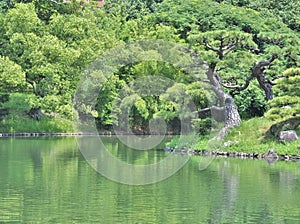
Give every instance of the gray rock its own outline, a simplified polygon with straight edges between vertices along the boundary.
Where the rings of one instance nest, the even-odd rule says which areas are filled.
[[[293,130],[288,130],[290,131],[281,131],[279,135],[279,140],[282,141],[287,141],[287,142],[299,140],[298,139],[297,133]]]
[[[278,158],[278,156],[274,149],[271,149],[267,151],[264,155],[265,158]]]
[[[267,164],[272,164],[276,162],[278,159],[279,158],[277,154],[274,149],[271,149],[269,150],[264,154],[263,155],[264,160],[267,162],[269,163]]]

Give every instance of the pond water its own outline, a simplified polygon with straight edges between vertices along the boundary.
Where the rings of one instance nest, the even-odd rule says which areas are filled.
[[[201,157],[197,156],[190,157],[189,161],[173,175],[156,183],[136,186],[118,183],[99,174],[86,161],[79,149],[75,138],[0,138],[0,223],[151,223],[280,223],[300,223],[300,163],[278,162],[274,164],[269,164],[262,160],[246,160],[219,158],[215,158],[205,170],[198,170]],[[163,144],[152,150],[140,151],[129,149],[113,137],[107,137],[102,139],[111,154],[128,163],[137,164],[155,163],[170,156],[162,150]],[[93,138],[87,138],[92,146]]]

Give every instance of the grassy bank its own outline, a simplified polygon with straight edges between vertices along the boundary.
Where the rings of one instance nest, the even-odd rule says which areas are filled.
[[[274,149],[278,154],[287,155],[300,155],[300,150],[297,148],[300,144],[300,140],[289,143],[281,143],[274,139],[264,139],[264,134],[272,124],[272,122],[264,118],[255,118],[241,122],[240,126],[231,130],[220,145],[222,146],[220,150],[230,152],[262,153],[264,153],[270,149]],[[2,117],[0,123],[0,133],[14,132],[19,133],[23,132],[28,133],[69,133],[74,132],[72,121],[59,117],[50,116],[44,115],[41,121],[32,120],[27,113],[30,109],[27,99],[28,95],[15,93],[17,94],[11,94],[8,101],[0,104],[1,108],[6,109],[9,111],[8,115]],[[209,136],[201,136],[198,138],[193,135],[191,136],[186,136],[174,137],[168,144],[169,147],[176,148],[181,148],[201,150],[207,149],[207,145],[210,138]],[[230,145],[224,148],[224,144]],[[300,135],[300,130],[298,130],[298,135]]]
[[[73,132],[73,128],[72,121],[59,117],[50,116],[44,115],[40,121],[35,120],[29,117],[27,113],[30,109],[28,102],[28,97],[31,95],[25,94],[14,93],[9,96],[9,100],[0,104],[1,109],[8,109],[8,115],[1,117],[0,124],[0,133],[15,132],[27,132],[31,133],[35,132],[42,133],[58,133]]]
[[[287,155],[300,155],[300,150],[297,148],[300,144],[300,139],[294,142],[278,142],[277,139],[265,139],[264,134],[272,124],[272,122],[264,118],[254,118],[249,120],[243,121],[239,127],[230,130],[228,134],[221,143],[220,142],[221,147],[220,151],[231,152],[259,153],[264,153],[270,149],[274,149],[278,154]],[[189,136],[185,137],[180,137],[175,137],[169,142],[167,146],[173,148],[181,148],[201,150],[206,149],[210,136],[202,136],[194,142]],[[300,131],[296,130],[299,136]]]
[[[64,119],[58,118],[54,118],[44,117],[41,121],[37,121],[30,118],[24,117],[18,118],[10,116],[8,116],[0,122],[0,133],[16,132],[21,133],[21,132],[34,133],[58,133],[73,132],[73,129],[72,122]]]
[[[269,128],[272,124],[272,122],[264,118],[255,118],[245,121],[243,121],[241,125],[236,128],[231,130],[224,140],[225,143],[229,141],[233,143],[224,149],[224,151],[228,151],[245,152],[251,153],[255,152],[259,153],[263,153],[270,149],[274,149],[278,154],[289,155],[296,155],[300,154],[300,150],[297,148],[300,144],[300,140],[292,142],[278,142],[278,140],[274,138],[272,139],[265,139],[264,134]],[[298,132],[299,135],[299,129]]]

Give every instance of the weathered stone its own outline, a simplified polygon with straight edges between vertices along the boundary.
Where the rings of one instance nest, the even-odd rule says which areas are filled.
[[[285,141],[289,142],[292,141],[296,141],[298,138],[297,134],[294,130],[291,130],[287,131],[281,131],[279,135],[279,140],[281,141]]]
[[[263,153],[262,158],[264,158],[264,159],[268,164],[272,164],[276,162],[279,158],[277,154],[274,149],[270,149],[272,150],[268,150],[264,155]]]
[[[271,149],[267,151],[263,156],[265,158],[278,158],[278,156],[274,149]]]
[[[278,138],[282,130],[289,130],[287,129],[293,130],[299,126],[300,124],[300,116],[295,116],[297,117],[292,117],[286,120],[282,121],[278,123],[273,124],[265,134],[265,137],[270,138],[270,137],[274,137]]]

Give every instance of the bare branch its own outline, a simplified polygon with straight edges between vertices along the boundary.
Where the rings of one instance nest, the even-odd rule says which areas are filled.
[[[268,78],[264,79],[266,80],[266,82],[272,85],[276,85],[276,82],[272,80],[271,80]]]
[[[197,112],[207,112],[211,110],[211,108],[204,108],[202,109],[201,109]]]
[[[230,45],[228,45],[226,49],[228,49],[223,53],[223,57],[230,53],[236,46],[237,48],[237,46],[239,42],[238,41]]]
[[[253,75],[249,75],[251,76],[247,77],[245,84],[243,86],[237,85],[232,86],[227,84],[222,84],[223,87],[230,89],[235,89],[241,91],[246,89],[246,87],[247,89],[251,81],[254,77]]]
[[[221,107],[215,106],[214,105],[210,108],[208,109],[216,111],[220,112],[223,112],[225,109],[225,107]]]
[[[222,66],[224,67],[220,67],[216,69],[216,72],[218,72],[227,68],[227,66]]]
[[[215,48],[210,45],[205,41],[202,42],[205,47],[209,50],[211,50],[215,52],[219,52],[219,49]]]
[[[50,1],[57,4],[63,4],[65,2],[58,2],[54,0],[48,0]]]
[[[260,62],[256,62],[254,65],[253,70],[257,68],[260,70],[264,67],[270,65],[278,56],[277,54],[273,54],[269,60],[261,60]]]
[[[228,50],[230,48],[234,45],[235,45],[235,41],[232,39],[231,39],[229,44],[228,45],[223,47],[222,49],[224,50]]]
[[[268,60],[264,60],[255,63],[252,69],[252,76],[256,77],[261,88],[265,91],[267,101],[273,99],[273,95],[272,86],[273,84],[277,84],[275,82],[272,84],[271,80],[267,79],[265,76],[265,67],[270,65],[278,56],[277,54],[273,54],[271,58]]]

